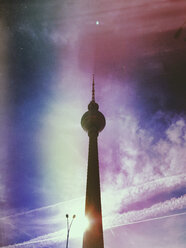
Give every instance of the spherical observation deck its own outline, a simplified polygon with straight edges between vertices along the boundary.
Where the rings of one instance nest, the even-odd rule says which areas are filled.
[[[89,105],[88,104],[88,108],[89,110],[82,116],[81,123],[82,127],[85,131],[89,133],[90,131],[94,130],[98,133],[102,131],[104,128],[106,123],[104,115],[99,111],[98,112],[99,106],[95,101],[91,101]]]

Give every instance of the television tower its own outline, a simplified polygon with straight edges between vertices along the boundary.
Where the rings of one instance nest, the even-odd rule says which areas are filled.
[[[89,220],[90,224],[90,228],[85,231],[83,239],[83,248],[103,248],[104,246],[103,238],[102,215],[101,205],[100,186],[99,167],[97,138],[99,133],[104,129],[106,123],[104,115],[98,111],[99,105],[95,101],[95,91],[94,76],[93,74],[92,93],[92,99],[88,106],[88,111],[82,116],[81,123],[83,129],[88,133],[89,139],[88,167],[87,172],[87,184],[86,191],[85,214]]]

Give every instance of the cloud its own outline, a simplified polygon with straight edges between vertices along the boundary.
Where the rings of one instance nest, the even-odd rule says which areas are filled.
[[[160,202],[167,202],[173,193],[176,197],[184,193],[186,185],[186,155],[185,151],[186,147],[186,122],[183,116],[172,118],[171,122],[167,128],[158,140],[148,130],[142,129],[139,125],[137,120],[131,113],[129,114],[125,108],[117,112],[119,118],[108,119],[107,124],[108,132],[106,129],[100,144],[101,151],[100,156],[100,161],[105,165],[101,169],[102,186],[103,192],[102,198],[103,208],[103,213],[105,217],[114,213],[121,214],[126,211],[130,213],[134,210],[142,210],[146,208],[150,209]],[[166,120],[167,116],[165,112],[163,118]],[[177,192],[180,194],[176,196]]]
[[[177,118],[176,122],[173,119],[171,124],[161,136],[164,137],[156,141],[155,136],[147,130],[140,128],[137,119],[123,110],[120,114],[120,118],[108,120],[107,124],[108,132],[106,129],[102,140],[105,140],[104,144],[100,144],[101,151],[100,156],[100,161],[105,164],[105,169],[103,173],[104,189],[112,188],[119,189],[141,184],[163,178],[186,173],[185,165],[186,161],[186,152],[185,154],[186,142],[185,138],[186,132],[186,125],[184,117]]]
[[[180,118],[172,122],[165,132],[165,136],[156,142],[151,134],[146,130],[141,129],[133,116],[128,114],[124,115],[122,111],[117,114],[121,115],[116,124],[113,119],[108,119],[107,128],[115,128],[119,139],[114,143],[115,134],[108,135],[104,130],[104,137],[100,138],[107,141],[100,144],[101,151],[100,161],[104,163],[102,183],[102,205],[105,228],[109,228],[117,223],[124,224],[161,216],[166,215],[173,211],[184,209],[185,205],[185,196],[174,198],[167,200],[166,198],[157,203],[154,198],[162,193],[169,194],[186,186],[185,159],[185,120]],[[58,232],[52,232],[52,229],[57,230],[60,226],[60,221],[63,229],[65,224],[61,222],[66,213],[71,210],[72,214],[76,213],[78,208],[80,213],[84,215],[84,202],[83,198],[78,198],[73,204],[69,201],[64,202],[46,207],[24,212],[24,219],[18,214],[14,216],[10,216],[10,219],[15,217],[18,223],[25,226],[25,231],[29,232],[30,227],[26,227],[25,221],[31,217],[31,226],[40,231],[45,232],[50,231],[47,236],[41,235],[33,242],[46,238],[46,242],[50,242],[50,238],[56,242]],[[141,207],[137,210],[131,207],[147,200],[150,200],[150,205]],[[68,127],[72,122],[61,122],[59,118],[57,123],[63,123],[62,128],[73,130],[72,126]],[[118,159],[115,164],[114,155]],[[77,113],[74,118],[79,118]],[[53,169],[55,164],[51,162]],[[52,112],[55,116],[54,108]],[[60,111],[65,113],[65,109]],[[50,120],[54,120],[52,116]],[[115,127],[119,124],[119,128]],[[59,135],[58,131],[55,135]],[[119,137],[118,133],[122,134]]]
[[[178,176],[174,176],[170,178],[165,178],[157,180],[153,182],[147,183],[138,187],[134,186],[126,190],[120,190],[113,192],[103,192],[102,196],[103,210],[103,217],[104,229],[107,229],[117,225],[124,225],[141,221],[151,218],[156,218],[164,216],[168,214],[172,211],[175,211],[183,209],[186,207],[186,195],[166,201],[155,204],[148,208],[141,209],[137,211],[130,211],[123,213],[119,213],[120,208],[125,204],[129,204],[135,202],[140,199],[142,201],[151,196],[159,192],[172,190],[178,188],[182,185],[186,183],[186,175],[180,175]],[[68,201],[36,209],[22,213],[25,217],[25,221],[30,216],[29,226],[35,225],[34,226],[35,229],[41,228],[41,229],[45,228],[45,225],[53,227],[58,225],[58,223],[62,223],[61,226],[61,231],[52,232],[45,235],[41,235],[28,241],[21,244],[13,245],[8,247],[42,247],[53,244],[63,242],[65,239],[66,227],[65,229],[64,217],[67,211],[71,210],[71,214],[76,213],[78,217],[84,214],[84,199],[80,198],[72,201]],[[21,213],[18,215],[8,217],[11,218],[20,218]],[[25,223],[24,225],[24,230],[27,230]],[[79,205],[79,210],[78,214],[77,211]]]
[[[20,247],[25,248],[38,247],[36,248],[46,247],[48,245],[53,245],[57,243],[64,242],[65,240],[64,233],[62,231],[58,231],[60,232],[51,233],[47,235],[40,236],[35,239],[32,239],[28,241],[21,243],[19,243],[7,246],[1,247],[4,248],[15,248]]]
[[[144,222],[150,222],[155,220],[159,220],[167,218],[179,216],[184,215],[186,214],[186,212],[182,213],[175,214],[169,215],[162,215],[162,213],[164,213],[175,210],[176,209],[180,209],[186,206],[186,195],[184,196],[183,196],[178,199],[173,198],[170,200],[163,203],[157,204],[148,209],[144,209],[139,211],[132,211],[128,213],[126,213],[122,215],[113,215],[104,219],[104,229],[109,229],[115,227],[127,225]],[[18,247],[27,248],[35,247],[39,248],[41,247],[45,247],[49,245],[51,246],[64,242],[66,239],[66,229],[63,229],[63,230],[51,233],[44,235],[38,237],[25,242],[7,246],[3,247],[4,248],[14,248]],[[156,216],[158,215],[161,214],[161,216],[157,217]]]
[[[169,212],[186,208],[186,195],[185,195],[178,198],[173,198],[170,200],[165,201],[160,203],[155,204],[149,208],[142,209],[138,211],[130,211],[126,213],[122,214],[116,214],[112,216],[107,217],[105,220],[105,226],[112,226],[123,225],[131,223],[140,221],[141,220],[145,220],[145,219],[157,217],[159,215],[161,216],[166,214]]]
[[[138,202],[144,202],[148,199],[150,199],[157,195],[164,193],[168,193],[176,190],[186,186],[186,174],[182,174],[184,175],[179,175],[165,178],[161,178],[153,181],[142,184],[138,186],[133,186],[123,189],[116,190],[116,189],[111,190],[111,189],[107,190],[102,194],[103,214],[106,216],[115,212],[116,213],[123,209],[132,204],[138,204]]]
[[[166,132],[168,139],[174,144],[178,144],[178,145],[182,143],[183,143],[184,146],[186,132],[186,128],[185,123],[183,119],[179,119],[181,120],[177,120],[174,124],[172,124]]]

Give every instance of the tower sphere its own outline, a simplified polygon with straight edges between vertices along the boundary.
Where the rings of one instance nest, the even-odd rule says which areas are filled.
[[[95,101],[91,101],[89,105],[88,104],[88,108],[89,110],[82,116],[81,123],[82,127],[85,131],[89,132],[94,129],[95,130],[99,133],[100,132],[104,129],[106,123],[104,115],[99,111],[98,110],[99,106]]]

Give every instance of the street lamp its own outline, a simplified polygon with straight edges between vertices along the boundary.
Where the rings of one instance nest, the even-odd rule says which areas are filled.
[[[66,248],[68,248],[69,239],[69,235],[72,224],[76,216],[77,215],[73,215],[72,219],[69,225],[69,216],[70,215],[66,214],[67,224],[67,237],[66,244]]]

